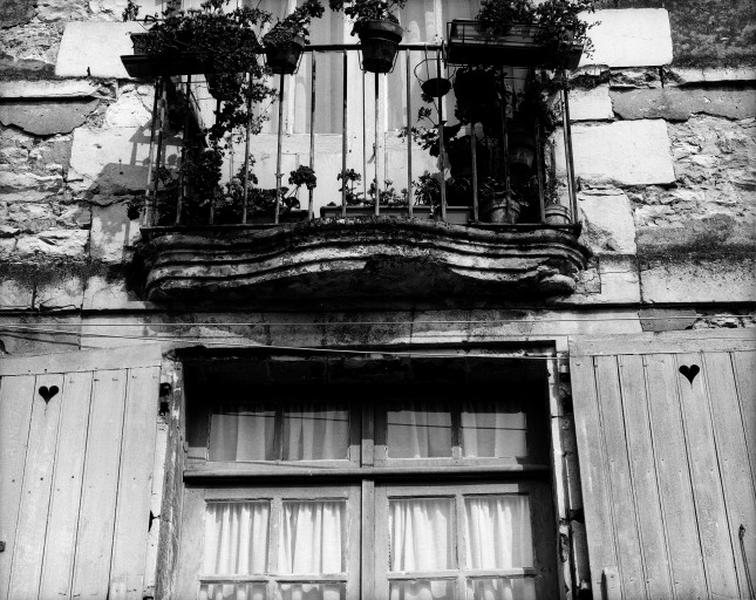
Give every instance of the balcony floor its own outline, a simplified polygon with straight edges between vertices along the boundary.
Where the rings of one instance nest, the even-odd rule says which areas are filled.
[[[579,243],[573,227],[456,225],[430,220],[381,218],[319,220],[264,228],[249,226],[167,227],[143,228],[144,258],[147,267],[146,298],[156,302],[222,302],[244,300],[288,299],[405,298],[488,297],[521,299],[563,296],[574,292],[576,275],[585,267],[588,251]]]

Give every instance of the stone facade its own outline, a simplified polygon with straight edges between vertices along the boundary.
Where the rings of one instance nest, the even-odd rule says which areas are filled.
[[[589,257],[569,248],[569,269],[547,260],[528,266],[528,274],[545,283],[536,296],[509,295],[504,287],[487,293],[448,272],[412,274],[425,266],[420,259],[390,271],[396,247],[376,246],[377,259],[360,251],[362,238],[355,236],[338,284],[347,287],[354,270],[370,285],[360,298],[311,294],[301,281],[286,288],[289,294],[245,298],[245,303],[209,296],[200,302],[190,294],[172,304],[148,299],[142,255],[136,251],[142,238],[139,220],[130,218],[129,205],[143,195],[149,162],[153,85],[128,78],[118,56],[131,52],[128,34],[140,25],[120,22],[122,0],[0,0],[0,354],[14,356],[137,345],[152,337],[171,349],[181,345],[301,347],[422,347],[549,342],[559,351],[584,336],[717,328],[753,328],[756,323],[756,117],[754,65],[677,67],[668,13],[652,1],[639,8],[609,8],[596,12],[595,51],[572,75],[571,112],[582,243]],[[485,280],[504,280],[512,274],[483,249],[471,254],[468,245],[448,251],[441,242],[426,254],[443,254],[444,264]],[[159,560],[174,564],[177,533],[168,501]],[[576,521],[574,587],[588,586],[587,559],[579,550],[582,523]],[[179,463],[180,418],[170,414],[171,468]],[[271,259],[267,254],[249,260],[276,263],[267,272],[296,272],[289,255]],[[408,294],[380,294],[380,284],[402,286],[402,279],[414,278]],[[335,262],[335,250],[326,244],[328,255],[310,261],[313,271]],[[181,483],[171,470],[167,496],[180,496]],[[176,160],[180,140],[167,140],[167,160]],[[456,291],[447,297],[431,286],[444,281]],[[299,237],[283,235],[284,242],[302,254]],[[560,415],[567,441],[572,438],[570,416]],[[148,15],[161,9],[157,1],[140,3]],[[302,148],[304,136],[289,136],[288,145]],[[421,232],[411,239],[419,249],[428,241]],[[164,595],[171,582],[160,572]],[[564,158],[564,146],[557,142],[556,157]],[[172,372],[172,384],[179,388],[181,378]],[[154,593],[154,582],[145,585],[145,593]],[[564,452],[574,460],[574,444]],[[170,268],[181,270],[181,256]],[[324,144],[339,146],[331,137]]]

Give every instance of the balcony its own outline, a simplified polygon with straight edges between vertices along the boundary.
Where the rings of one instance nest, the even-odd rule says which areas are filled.
[[[238,301],[305,298],[332,299],[388,297],[542,298],[571,294],[588,257],[579,237],[567,94],[551,99],[561,114],[561,127],[553,134],[518,124],[514,109],[494,100],[490,110],[459,123],[451,114],[464,103],[465,83],[444,96],[419,100],[420,88],[434,96],[439,80],[457,80],[471,75],[444,61],[444,47],[403,43],[392,73],[377,75],[359,71],[359,45],[314,45],[307,47],[297,74],[277,76],[277,96],[267,128],[255,134],[249,125],[240,140],[229,138],[218,191],[206,191],[202,180],[186,175],[180,167],[203,155],[189,144],[205,133],[223,104],[210,99],[204,77],[172,76],[150,70],[141,57],[124,57],[124,62],[137,76],[156,75],[155,117],[152,128],[148,184],[141,207],[147,298],[155,302]],[[518,97],[534,71],[529,66],[495,69],[492,98]],[[293,189],[283,184],[288,171],[308,175],[305,166],[317,176],[317,187],[305,178]],[[557,167],[554,148],[557,134],[563,141],[567,164]],[[431,124],[414,132],[416,111],[422,104]],[[179,121],[171,113],[172,104],[188,107]],[[328,126],[318,123],[324,113]]]

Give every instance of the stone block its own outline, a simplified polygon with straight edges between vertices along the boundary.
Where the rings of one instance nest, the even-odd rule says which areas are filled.
[[[605,120],[612,120],[614,116],[608,85],[600,85],[590,90],[576,89],[570,91],[569,96],[570,116],[572,121]]]
[[[36,255],[45,255],[53,257],[71,257],[84,258],[90,231],[84,230],[49,229],[33,235],[26,235],[18,238],[15,253],[20,257],[28,257]]]
[[[0,104],[0,123],[6,126],[16,126],[31,134],[45,136],[61,133],[68,133],[85,122],[86,118],[98,106],[98,100],[72,100],[64,102],[51,101],[15,102]]]
[[[0,97],[7,99],[40,99],[81,98],[95,96],[98,92],[97,86],[89,80],[65,80],[61,81],[31,80],[17,80],[15,81],[0,81]]]
[[[752,82],[756,80],[756,68],[743,66],[743,67],[690,68],[680,67],[673,67],[669,74],[670,83],[680,85],[702,83]]]
[[[122,14],[127,5],[127,0],[89,0],[89,8],[91,13],[97,20],[122,21]],[[140,0],[134,3],[139,6],[138,18],[142,18],[149,15],[154,15],[159,16],[165,8],[163,0]]]
[[[36,2],[28,0],[0,0],[0,28],[7,28],[27,23],[33,18],[36,7]]]
[[[34,308],[40,310],[52,310],[75,309],[82,308],[84,288],[82,279],[77,276],[68,276],[58,280],[38,285],[35,292],[34,303]]]
[[[136,22],[83,22],[78,21],[67,23],[60,46],[55,69],[56,75],[60,77],[82,77],[87,76],[124,79],[129,78],[120,59],[121,55],[131,54],[133,49],[129,33],[143,30],[143,24]]]
[[[105,125],[111,127],[146,127],[150,125],[153,99],[153,88],[149,86],[134,86],[130,84],[120,91],[118,98],[115,102],[109,105],[105,113]]]
[[[636,254],[635,227],[632,206],[627,196],[620,190],[590,190],[579,194],[578,203],[584,229],[580,240],[589,247],[594,254],[609,253]]]
[[[88,278],[84,291],[83,302],[83,310],[142,309],[152,307],[152,304],[139,299],[134,292],[127,289],[126,284],[122,276],[111,279],[101,275],[97,275]]]
[[[668,257],[645,261],[641,265],[640,274],[642,301],[646,303],[689,303],[693,297],[700,303],[713,303],[754,302],[756,298],[756,257],[745,255],[722,255],[718,257],[706,258],[680,255],[675,257]]]
[[[39,20],[47,22],[59,22],[85,20],[89,17],[89,13],[87,0],[37,0],[37,16]]]
[[[697,89],[665,88],[661,89],[645,89],[628,91],[612,92],[611,97],[615,112],[623,119],[664,119],[668,121],[684,121],[690,118],[693,114],[700,113],[737,120],[756,116],[756,94],[751,90]]]
[[[55,61],[61,37],[58,23],[39,23],[35,21],[22,27],[4,29],[0,38],[0,67],[31,72],[37,77],[50,74],[51,68]]]
[[[581,65],[594,64],[615,67],[657,66],[669,64],[672,60],[672,44],[669,17],[666,9],[617,9],[599,10],[592,14],[586,14],[583,18],[589,22],[599,22],[588,31],[594,46],[594,51],[591,57],[582,56]]]
[[[29,283],[13,279],[6,279],[0,276],[0,306],[0,310],[17,309],[26,309],[32,307],[33,289]]]
[[[621,121],[608,124],[583,125],[579,124],[572,127],[573,139],[573,152],[576,175],[589,182],[611,182],[622,185],[635,185],[666,184],[674,182],[675,178],[666,123],[662,120],[640,120],[636,121]],[[556,133],[557,161],[558,170],[564,171],[564,149],[561,131]]]
[[[118,203],[107,206],[101,206],[93,205],[92,210],[92,216],[90,254],[93,259],[111,263],[124,261],[127,257],[127,249],[138,240],[140,231],[138,221],[132,221],[128,218],[126,204]]]
[[[122,193],[145,189],[147,174],[147,162],[149,154],[149,129],[141,128],[118,128],[106,130],[94,130],[80,127],[74,133],[71,155],[71,171],[68,179],[73,182],[80,180],[79,185],[82,189],[103,194]]]

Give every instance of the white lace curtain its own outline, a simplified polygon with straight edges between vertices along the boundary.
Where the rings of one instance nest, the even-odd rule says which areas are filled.
[[[460,421],[462,454],[466,457],[527,457],[527,426],[524,402],[518,399],[511,400],[465,401],[460,412]],[[387,411],[387,436],[388,456],[392,458],[419,458],[450,457],[452,453],[452,414],[450,409],[437,400],[404,400],[401,408]]]
[[[462,560],[466,569],[494,570],[533,566],[529,503],[527,496],[513,495],[468,497],[464,499],[464,542],[465,552]],[[420,572],[447,571],[459,568],[455,553],[461,541],[456,539],[455,514],[455,498],[409,498],[390,500],[390,570],[396,572]],[[468,597],[477,600],[535,600],[534,581],[524,578],[484,577],[468,579]],[[390,582],[390,600],[450,600],[455,598],[455,579],[429,578]]]
[[[298,501],[285,500],[282,504],[280,537],[277,550],[269,548],[269,521],[271,517],[270,502],[221,502],[208,504],[206,511],[204,567],[204,575],[220,576],[239,575],[262,575],[271,571],[270,558],[274,551],[277,563],[275,571],[283,575],[313,575],[313,583],[279,583],[277,592],[283,600],[340,600],[344,597],[345,585],[338,582],[317,582],[318,577],[325,574],[337,574],[345,572],[346,516],[346,503],[340,500]],[[202,583],[200,590],[200,600],[265,600],[268,589],[266,582],[224,582]]]
[[[348,412],[342,406],[311,403],[290,403],[285,410],[277,414],[274,409],[265,407],[229,408],[215,411],[211,416],[209,450],[210,461],[239,461],[343,459],[347,457],[349,431]],[[278,439],[275,432],[278,426],[279,430]]]

